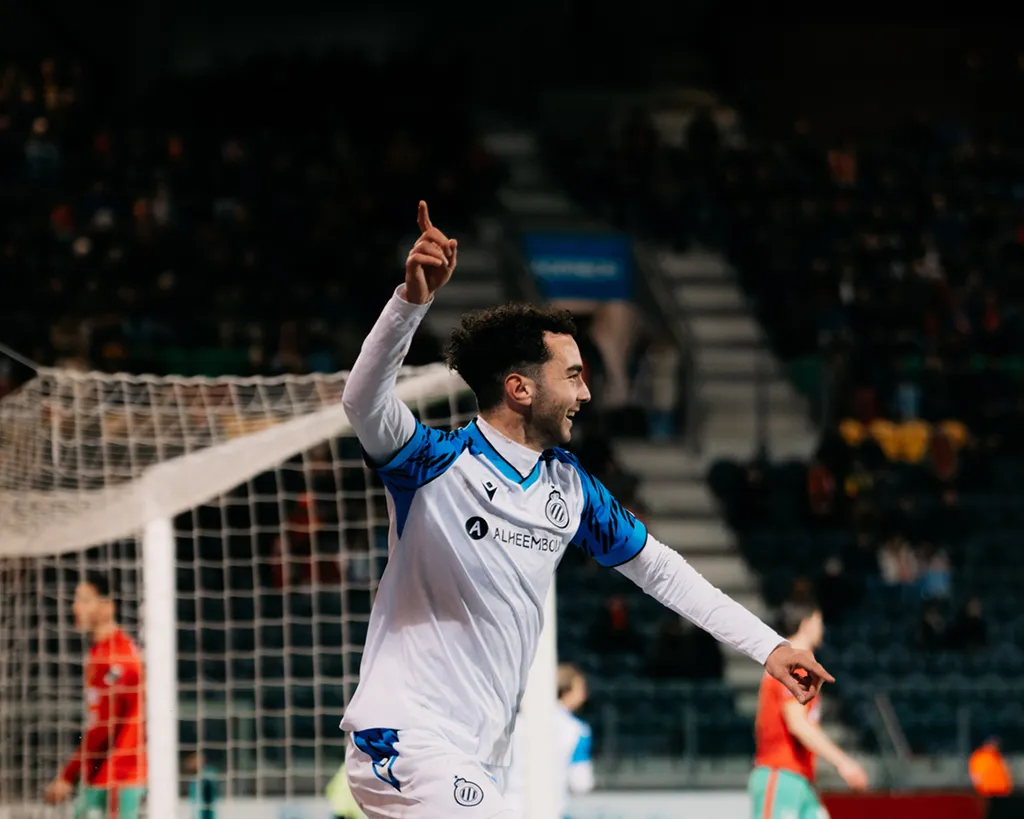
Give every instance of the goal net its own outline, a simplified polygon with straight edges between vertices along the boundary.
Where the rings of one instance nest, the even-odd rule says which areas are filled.
[[[177,799],[196,757],[214,770],[222,796],[288,799],[318,795],[343,761],[343,738],[337,725],[357,678],[370,606],[387,554],[387,514],[382,486],[364,464],[339,402],[346,374],[256,379],[164,378],[45,370],[0,406],[0,818],[51,815],[41,800],[45,788],[72,756],[87,720],[83,668],[89,645],[76,628],[73,605],[76,586],[86,571],[97,570],[111,578],[117,593],[119,623],[143,647],[150,765],[148,815],[167,819],[177,814]],[[397,394],[430,426],[459,426],[471,418],[475,406],[462,381],[436,365],[402,371]]]

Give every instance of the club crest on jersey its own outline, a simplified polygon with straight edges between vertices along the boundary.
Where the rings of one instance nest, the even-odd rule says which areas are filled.
[[[553,489],[549,495],[545,507],[545,516],[550,523],[560,529],[565,529],[569,522],[570,516],[568,506],[557,489]]]
[[[465,807],[474,807],[482,803],[484,796],[482,788],[475,783],[460,777],[456,777],[454,783],[454,790],[453,794],[455,802],[459,805]]]
[[[115,684],[120,678],[122,676],[123,670],[120,665],[112,665],[104,676],[104,683],[109,686]]]

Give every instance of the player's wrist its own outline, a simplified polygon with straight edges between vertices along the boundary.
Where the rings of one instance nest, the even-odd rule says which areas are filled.
[[[410,288],[406,283],[398,287],[395,294],[399,302],[414,307],[423,307],[429,305],[433,298],[433,294],[428,291],[424,293],[420,293],[418,288]]]

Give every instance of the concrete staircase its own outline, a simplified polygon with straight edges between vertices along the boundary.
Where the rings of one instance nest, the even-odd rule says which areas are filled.
[[[682,554],[688,562],[711,582],[762,619],[769,615],[762,598],[756,576],[751,572],[736,546],[734,533],[722,518],[717,503],[706,484],[704,460],[694,456],[681,445],[627,441],[616,444],[617,457],[625,469],[642,477],[641,495],[650,510],[648,526],[653,535]],[[735,692],[737,711],[754,719],[763,669],[743,655],[726,647],[724,676]],[[853,734],[826,709],[823,728],[842,748],[854,748]]]
[[[424,320],[429,330],[439,338],[446,339],[453,328],[459,325],[462,314],[469,310],[499,305],[508,299],[502,281],[498,274],[499,264],[498,251],[485,236],[459,248],[457,271],[447,285],[437,292],[434,304],[428,312]]]
[[[624,441],[616,444],[616,454],[625,469],[642,477],[641,496],[650,509],[648,526],[652,534],[667,545],[679,551],[691,565],[715,585],[763,619],[767,614],[756,579],[737,549],[733,532],[722,518],[716,502],[706,484],[704,464],[680,445]],[[745,705],[756,704],[756,688],[762,672],[759,666],[737,652],[725,649],[725,677],[735,686]]]
[[[698,373],[698,401],[704,413],[700,450],[706,462],[722,457],[746,459],[754,455],[762,423],[773,457],[809,456],[817,442],[817,432],[809,420],[806,402],[789,383],[778,360],[771,352],[727,261],[721,254],[698,250],[680,254],[661,249],[651,254],[679,308],[680,321],[686,321],[694,347],[693,352]]]
[[[460,249],[457,273],[439,293],[425,320],[430,330],[441,338],[446,338],[451,329],[458,325],[462,314],[469,310],[497,305],[506,301],[509,295],[499,274],[499,246],[503,231],[499,219],[481,219],[478,225],[478,233],[472,242],[464,242]],[[572,202],[549,181],[540,158],[536,137],[532,132],[515,129],[494,128],[483,137],[487,149],[509,168],[509,180],[499,193],[499,198],[506,209],[519,218],[561,219],[577,217],[577,212]],[[406,240],[401,250],[403,265],[409,244]]]

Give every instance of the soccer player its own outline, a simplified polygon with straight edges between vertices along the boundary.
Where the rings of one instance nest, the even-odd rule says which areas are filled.
[[[507,305],[466,315],[447,346],[446,359],[475,393],[480,415],[464,428],[445,432],[424,426],[395,395],[396,376],[414,334],[436,293],[456,270],[458,245],[431,224],[425,203],[419,203],[420,236],[407,257],[405,276],[365,341],[344,390],[343,406],[368,459],[387,487],[390,518],[389,559],[371,615],[358,686],[341,724],[348,733],[347,769],[353,794],[369,818],[432,819],[456,814],[471,819],[514,817],[503,798],[510,740],[543,623],[543,605],[561,555],[572,544],[604,566],[615,568],[653,597],[762,664],[802,702],[810,701],[828,675],[807,649],[792,647],[761,621],[710,584],[674,550],[661,544],[566,450],[576,413],[590,399],[571,317],[566,312],[525,305]]]
[[[557,706],[551,741],[555,743],[558,775],[561,780],[559,791],[561,795],[558,817],[567,817],[568,796],[589,793],[594,789],[595,779],[591,757],[592,731],[588,724],[576,716],[576,712],[586,703],[588,696],[586,678],[576,666],[566,663],[559,665],[557,672]],[[513,741],[513,751],[505,799],[519,817],[526,819],[522,805],[524,786],[524,756],[528,751],[522,736],[522,728],[517,728]]]
[[[790,690],[766,674],[761,683],[755,728],[756,740],[755,766],[748,783],[753,805],[753,819],[827,819],[828,814],[820,803],[813,785],[815,777],[815,757],[819,756],[834,766],[850,788],[864,790],[869,782],[860,765],[832,742],[820,727],[820,700],[804,703],[794,698]],[[823,619],[819,608],[809,605],[795,605],[786,607],[783,625],[792,647],[810,650],[819,647],[823,637]]]
[[[103,573],[89,572],[76,588],[73,609],[77,628],[88,635],[92,642],[85,670],[85,686],[87,710],[87,726],[80,745],[64,769],[47,787],[44,798],[48,804],[60,804],[71,795],[76,783],[81,782],[74,819],[138,819],[147,777],[144,731],[143,664],[137,645],[116,623],[116,606],[109,578]]]

